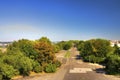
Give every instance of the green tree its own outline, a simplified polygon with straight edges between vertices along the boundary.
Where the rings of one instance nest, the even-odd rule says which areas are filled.
[[[36,41],[41,42],[43,42],[48,44],[52,44],[50,40],[46,37],[42,37]]]
[[[79,41],[76,45],[77,48],[80,52],[82,50],[84,43],[84,41]]]
[[[70,49],[73,45],[71,41],[60,41],[62,42],[58,42],[57,45],[59,46],[60,50],[66,50]]]
[[[8,51],[13,51],[13,53],[15,49],[19,50],[26,56],[32,59],[36,59],[37,55],[37,53],[34,48],[34,43],[33,42],[26,39],[21,39],[23,40],[16,41],[12,43],[12,44],[8,46],[7,51],[10,52]]]
[[[120,57],[119,56],[114,54],[115,55],[110,55],[107,59],[106,66],[106,70],[108,74],[120,74]]]
[[[56,44],[57,45],[58,45],[60,49],[60,50],[64,50],[63,49],[65,42],[66,41],[61,41]]]
[[[93,49],[92,44],[88,41],[86,41],[83,46],[81,52],[80,50],[80,55],[81,55],[84,61],[89,61],[90,62],[91,61],[89,56],[93,54]]]
[[[11,54],[6,54],[3,58],[3,63],[13,66],[14,69],[18,70],[20,74],[24,76],[28,76],[30,73],[31,70],[32,72],[34,65],[33,67],[34,63],[34,60],[30,59],[30,58],[25,56],[22,52],[15,52]]]
[[[68,50],[72,47],[72,43],[69,41],[67,42],[65,42],[65,45],[64,43],[63,48],[64,50]]]
[[[97,63],[95,62],[99,63],[104,61],[108,55],[110,55],[112,52],[113,51],[111,45],[110,47],[110,42],[108,40],[100,39],[93,39],[91,40],[85,41],[81,51],[80,52],[80,53],[83,58],[83,60],[92,62]]]
[[[16,74],[15,75],[16,71],[12,66],[5,64],[1,64],[0,67],[0,76],[1,80],[5,80],[3,79],[8,80],[10,80],[13,76],[17,75]]]
[[[58,45],[54,44],[53,46],[55,54],[56,53],[60,51],[60,47]]]

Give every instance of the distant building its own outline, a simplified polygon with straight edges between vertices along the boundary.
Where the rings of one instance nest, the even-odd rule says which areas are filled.
[[[120,47],[120,41],[118,40],[110,40],[110,41],[112,48],[115,44],[119,45],[117,46]]]
[[[13,42],[0,42],[0,47],[5,47]]]

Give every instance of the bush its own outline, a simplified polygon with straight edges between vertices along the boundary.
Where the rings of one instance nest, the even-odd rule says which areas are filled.
[[[106,66],[106,70],[108,74],[120,74],[120,57],[117,55],[112,55],[108,57],[107,60]]]
[[[30,74],[30,70],[31,72],[33,68],[32,63],[33,61],[27,57],[21,57],[17,62],[17,68],[20,72],[20,74],[24,76],[28,76]]]
[[[60,47],[58,45],[54,44],[53,48],[54,46],[54,52],[56,53],[60,51]]]
[[[80,53],[80,54],[84,60],[85,61],[87,61],[95,63],[100,63],[104,61],[108,55],[110,55],[113,51],[112,47],[110,46],[110,42],[108,40],[100,39],[92,39],[94,40],[89,40],[85,42],[84,43],[82,46]]]
[[[42,66],[39,65],[39,66],[34,67],[33,71],[37,73],[44,71],[43,70]]]
[[[13,66],[14,69],[18,70],[21,75],[28,76],[30,72],[31,71],[32,71],[33,67],[32,63],[33,65],[33,60],[25,56],[21,53],[15,54],[15,51],[14,54],[10,54],[3,57],[3,62],[9,65]]]
[[[53,63],[57,66],[55,67],[60,67],[61,66],[61,62],[57,60]]]
[[[18,71],[13,68],[12,66],[5,64],[0,64],[0,79],[2,80],[6,79],[4,80],[9,80],[14,76],[19,73],[18,72]]]
[[[35,45],[35,50],[37,51],[38,55],[39,56],[35,59],[40,63],[40,65],[44,66],[42,65],[45,64],[47,63],[47,64],[54,61],[55,57],[54,50],[53,51],[53,46],[51,44],[43,42],[44,41],[39,41],[41,42],[37,42]]]
[[[49,63],[45,68],[45,72],[50,73],[52,73],[56,71],[56,65],[51,63]]]
[[[67,50],[71,48],[72,46],[72,42],[70,41],[60,41],[62,42],[58,42],[57,45],[59,46],[60,50]]]
[[[26,39],[21,39],[23,40],[16,41],[12,43],[12,44],[7,47],[7,51],[13,51],[13,53],[15,49],[19,50],[21,52],[26,56],[32,59],[36,59],[37,55],[37,52],[35,51],[33,42]]]
[[[72,47],[72,43],[70,42],[66,42],[63,47],[64,50],[68,50]]]
[[[77,45],[76,44],[77,50],[81,51],[83,47],[84,43],[84,41],[79,41]]]
[[[44,71],[43,70],[42,65],[41,67],[39,63],[34,61],[33,64],[33,71],[37,73]]]

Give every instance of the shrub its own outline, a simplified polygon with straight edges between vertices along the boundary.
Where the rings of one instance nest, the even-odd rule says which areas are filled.
[[[64,50],[67,50],[71,48],[72,47],[72,43],[70,42],[66,42],[63,47]]]
[[[15,51],[14,54],[10,54],[3,57],[3,59],[4,57],[3,62],[9,65],[13,66],[14,69],[18,70],[20,74],[25,76],[29,75],[30,71],[32,71],[33,68],[32,63],[33,65],[33,60],[25,56],[21,53],[15,54]]]
[[[56,71],[56,65],[51,63],[49,63],[45,68],[45,72],[50,73],[52,73]]]
[[[55,67],[60,67],[61,66],[61,62],[57,60],[53,63],[57,66]]]
[[[14,76],[19,73],[18,72],[18,71],[13,68],[12,66],[5,64],[0,64],[0,79],[2,80],[6,79],[4,80],[9,80]]]
[[[120,57],[117,55],[112,55],[108,57],[107,60],[106,66],[106,70],[108,74],[120,74]]]
[[[54,44],[53,49],[54,47],[54,52],[56,53],[60,51],[60,47],[58,45]]]
[[[80,52],[80,54],[84,60],[85,61],[94,62],[95,63],[99,63],[103,62],[108,55],[112,53],[110,52],[113,52],[113,50],[111,46],[110,47],[110,42],[108,40],[100,39],[91,39],[93,40],[89,40],[85,42],[84,43],[82,46],[82,48]]]
[[[53,61],[55,58],[54,49],[53,51],[53,46],[51,44],[43,42],[44,41],[39,41],[41,42],[37,42],[35,45],[35,49],[37,52],[38,53],[38,57],[36,59],[40,64],[40,65],[44,66],[42,65],[45,64],[47,63],[47,64],[51,62],[53,62]]]
[[[18,50],[24,54],[26,56],[32,59],[36,59],[37,55],[37,52],[35,51],[33,42],[26,39],[21,39],[23,40],[16,41],[12,43],[12,44],[7,47],[7,51],[10,52],[11,51],[12,52],[13,51],[14,53],[14,50]]]
[[[33,61],[33,71],[37,73],[44,71],[43,70],[42,66],[40,66],[40,65],[37,61]]]

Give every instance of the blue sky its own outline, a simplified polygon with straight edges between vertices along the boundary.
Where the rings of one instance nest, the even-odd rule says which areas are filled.
[[[10,41],[17,40],[23,38],[30,39],[32,40],[37,39],[43,36],[45,36],[49,38],[53,41],[66,40],[85,40],[95,38],[102,38],[116,40],[120,40],[120,0],[0,0],[0,32],[1,36],[0,37],[0,41]]]

